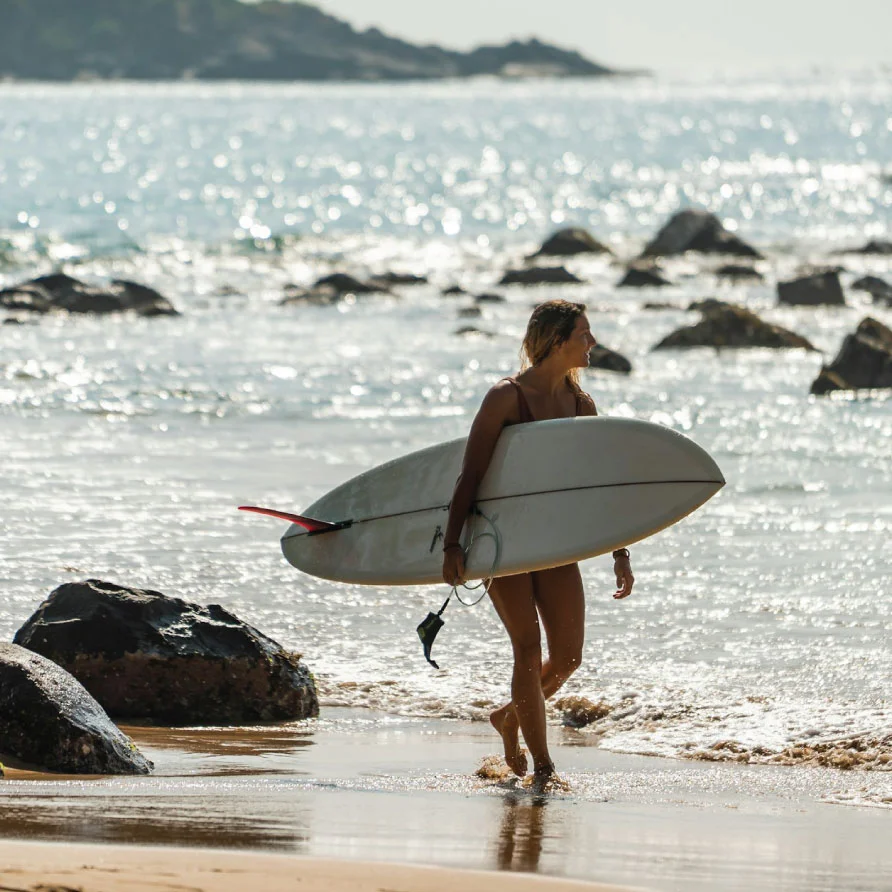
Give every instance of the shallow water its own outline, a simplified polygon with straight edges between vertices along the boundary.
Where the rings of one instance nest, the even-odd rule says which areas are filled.
[[[258,503],[298,510],[352,474],[408,451],[464,434],[487,386],[516,369],[518,344],[533,302],[556,295],[586,301],[598,340],[627,354],[636,368],[629,378],[589,372],[585,382],[603,412],[657,421],[684,432],[712,452],[729,481],[725,490],[690,519],[634,548],[634,597],[614,603],[609,560],[582,565],[589,602],[585,663],[566,690],[611,705],[611,714],[588,731],[603,747],[632,753],[743,755],[864,734],[886,754],[891,730],[892,405],[888,392],[821,400],[807,396],[822,357],[795,351],[651,353],[654,342],[693,317],[682,309],[691,299],[715,295],[744,304],[810,338],[828,357],[867,312],[891,324],[892,313],[850,290],[846,309],[778,309],[774,284],[808,261],[842,260],[846,286],[859,274],[892,275],[891,259],[831,253],[889,233],[892,187],[882,173],[892,147],[892,90],[887,79],[867,73],[715,85],[650,82],[376,86],[142,85],[0,85],[0,286],[58,266],[93,282],[120,275],[155,285],[184,311],[180,319],[49,318],[0,329],[0,518],[0,635],[9,638],[51,589],[70,579],[100,577],[230,608],[287,646],[304,652],[328,705],[372,706],[392,714],[481,719],[508,692],[508,643],[490,606],[449,610],[435,650],[443,671],[435,674],[422,660],[414,626],[446,596],[443,587],[397,589],[334,584],[300,575],[285,564],[277,547],[281,525],[235,512],[237,504]],[[672,211],[690,202],[708,205],[766,253],[764,284],[720,284],[705,263],[682,259],[666,265],[675,286],[657,293],[615,290],[621,266],[599,257],[567,262],[587,283],[571,288],[500,288],[507,302],[485,305],[475,325],[494,336],[454,337],[467,297],[442,297],[440,288],[460,281],[473,294],[488,289],[556,225],[581,222],[628,259]],[[334,268],[361,274],[393,269],[427,274],[432,284],[327,307],[278,307],[285,283],[306,283]],[[646,300],[668,301],[678,309],[643,310]]]

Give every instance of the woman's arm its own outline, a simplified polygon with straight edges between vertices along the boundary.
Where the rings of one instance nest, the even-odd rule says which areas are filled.
[[[517,397],[514,385],[503,381],[495,385],[486,395],[471,427],[465,450],[462,467],[452,497],[444,538],[443,578],[447,584],[454,585],[464,581],[464,562],[462,550],[458,547],[462,530],[480,484],[488,468],[496,444],[505,424],[517,415]]]

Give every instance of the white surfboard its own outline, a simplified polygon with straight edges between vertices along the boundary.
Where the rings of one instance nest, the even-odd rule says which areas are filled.
[[[678,432],[649,422],[605,417],[585,417],[514,425],[501,433],[489,469],[478,491],[476,506],[481,513],[470,515],[462,534],[469,579],[508,575],[562,565],[606,553],[654,534],[696,510],[726,483],[714,460],[700,447]],[[296,568],[318,577],[352,583],[395,585],[441,583],[443,533],[448,519],[448,507],[461,465],[467,439],[459,439],[414,452],[368,471],[340,485],[305,510],[306,519],[276,512],[262,512],[302,521],[286,530],[281,542],[285,558]]]

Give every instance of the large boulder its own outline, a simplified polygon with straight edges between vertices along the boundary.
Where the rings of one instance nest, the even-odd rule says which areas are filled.
[[[153,766],[136,748],[132,741],[115,726],[99,704],[75,678],[54,662],[27,649],[13,644],[0,643],[0,753],[49,770],[74,774],[148,774]]]
[[[851,286],[852,290],[861,290],[870,294],[874,301],[884,300],[887,304],[892,305],[892,285],[878,276],[866,275],[853,282]]]
[[[830,305],[840,306],[845,305],[845,299],[837,271],[827,270],[808,275],[794,280],[778,283],[778,299],[780,304],[791,305],[805,305],[809,306]]]
[[[784,328],[766,322],[747,309],[712,299],[698,304],[703,318],[694,325],[676,330],[661,340],[653,349],[700,347],[735,348],[796,348],[814,351],[814,346],[806,339]]]
[[[664,287],[672,284],[669,280],[665,279],[657,268],[651,265],[633,265],[628,268],[624,277],[617,283],[616,287],[632,287],[636,288],[651,287]]]
[[[698,209],[688,209],[675,214],[664,226],[644,249],[642,257],[679,255],[689,251],[761,258],[762,254],[733,234],[727,231],[716,216],[706,211]]]
[[[866,317],[859,325],[855,332],[846,336],[837,355],[829,366],[824,366],[811,387],[811,394],[821,395],[838,390],[892,388],[892,329],[870,317]]]
[[[501,285],[511,285],[515,284],[524,285],[557,284],[581,284],[582,280],[561,266],[556,267],[534,267],[516,270],[510,270],[505,273],[499,283]]]
[[[90,285],[63,273],[42,276],[0,292],[0,305],[7,309],[30,310],[43,313],[55,310],[78,314],[103,314],[123,312],[133,312],[141,316],[178,316],[178,312],[169,301],[158,292],[146,286],[126,280],[113,280],[107,288]]]
[[[624,356],[616,351],[599,344],[591,348],[589,352],[589,368],[605,370],[625,374],[632,372],[632,366],[629,360]]]
[[[612,254],[611,250],[591,235],[586,229],[576,227],[559,230],[549,237],[532,256],[572,256],[580,254]]]
[[[234,724],[301,719],[318,715],[318,702],[313,678],[301,660],[218,605],[200,606],[155,591],[135,589],[93,579],[59,586],[16,634],[14,641],[57,662],[74,675],[113,717],[146,719],[159,724]]]
[[[350,275],[342,273],[334,273],[317,279],[311,290],[322,288],[327,288],[341,295],[346,294],[367,294],[387,292],[389,288],[380,281],[363,282]]]

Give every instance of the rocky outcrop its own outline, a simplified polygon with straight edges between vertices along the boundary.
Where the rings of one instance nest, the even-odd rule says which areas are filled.
[[[841,286],[838,273],[830,270],[809,275],[790,281],[777,283],[779,304],[816,306],[823,305],[845,305],[845,299]]]
[[[156,591],[133,589],[96,579],[59,586],[15,635],[15,642],[55,661],[74,675],[113,717],[146,719],[159,724],[233,724],[300,719],[318,715],[318,702],[312,677],[301,660],[218,605],[202,606],[166,596]]]
[[[110,4],[101,0],[61,3],[55,0],[4,3],[0,45],[0,78],[70,80],[79,77],[163,80],[185,78],[204,79],[400,81],[485,75],[600,76],[614,73],[571,50],[565,50],[533,40],[458,52],[431,45],[420,46],[389,36],[374,28],[359,31],[308,2],[282,2],[244,3],[237,0],[155,0],[149,3]]]
[[[25,310],[41,313],[57,311],[79,314],[102,314],[126,312],[133,312],[141,316],[178,316],[178,312],[168,300],[152,288],[126,280],[113,280],[109,286],[102,288],[88,284],[62,273],[56,273],[37,278],[0,292],[0,307],[13,310]]]
[[[386,290],[391,286],[411,286],[425,284],[429,283],[427,277],[420,275],[390,272],[378,274],[371,277],[371,281],[382,286]]]
[[[334,273],[317,279],[311,289],[328,288],[339,294],[367,294],[387,292],[389,287],[378,281],[364,282],[344,273]]]
[[[532,256],[572,256],[580,254],[612,254],[611,250],[595,238],[586,230],[582,228],[567,228],[556,232],[545,241],[542,245]]]
[[[49,770],[74,774],[148,774],[153,766],[112,722],[99,704],[75,678],[54,662],[27,649],[11,644],[0,643],[0,753]]]
[[[837,355],[829,366],[824,366],[811,387],[811,394],[820,395],[839,390],[876,389],[892,388],[892,330],[872,317],[866,317],[859,325],[855,332],[846,336]]]
[[[852,290],[861,290],[869,293],[875,301],[884,300],[887,304],[892,305],[892,284],[877,276],[868,275],[860,278],[851,284]]]
[[[752,266],[737,264],[729,264],[719,267],[715,272],[716,276],[720,278],[726,278],[734,280],[744,280],[748,279],[757,280],[761,280],[764,278],[762,274]]]
[[[285,287],[284,295],[279,304],[280,306],[297,305],[327,305],[336,303],[346,296],[336,288],[325,285],[317,285],[308,289],[292,284]]]
[[[493,304],[506,302],[506,298],[501,295],[493,293],[482,293],[474,297],[475,302],[479,304],[484,303],[488,303]]]
[[[447,288],[442,291],[442,295],[446,296],[463,295],[467,293],[465,289],[458,285],[454,285]]]
[[[498,284],[502,285],[577,284],[581,284],[582,280],[571,273],[562,266],[554,267],[533,267],[517,270],[510,270],[505,273]]]
[[[784,328],[764,321],[747,309],[715,300],[699,304],[702,317],[695,325],[676,330],[661,340],[653,349],[701,347],[732,348],[797,348],[811,351],[816,350],[808,340]]]
[[[688,209],[675,214],[664,226],[642,252],[642,257],[679,255],[690,251],[713,254],[724,254],[757,258],[762,256],[758,251],[724,228],[721,222],[715,215],[701,209]]]
[[[632,372],[632,366],[630,362],[626,357],[611,349],[601,345],[597,345],[589,351],[589,368],[605,370],[625,374]]]
[[[673,284],[663,277],[655,267],[647,265],[632,265],[627,271],[625,275],[616,285],[617,288],[624,287],[644,288],[645,287],[663,287]]]
[[[860,248],[848,249],[841,253],[854,254],[869,254],[892,255],[892,241],[880,240],[871,240]]]

